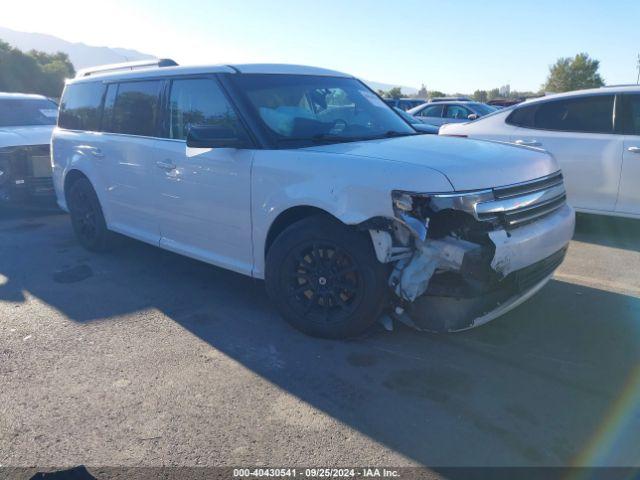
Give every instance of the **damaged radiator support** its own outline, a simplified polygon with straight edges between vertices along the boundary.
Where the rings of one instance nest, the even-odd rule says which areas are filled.
[[[430,281],[436,270],[453,271],[461,271],[466,253],[479,251],[482,246],[470,242],[449,237],[440,240],[426,239],[419,244],[411,257],[402,259],[397,262],[390,278],[390,284],[398,296],[403,299],[412,302],[421,295],[426,292]]]
[[[568,240],[573,235],[574,221],[573,211],[566,204],[562,173],[558,172],[523,183],[469,192],[435,194],[392,191],[394,217],[375,217],[359,225],[370,232],[378,261],[394,265],[388,281],[396,296],[395,315],[418,328],[433,331],[454,331],[467,329],[495,318],[535,293],[550,277],[564,257]]]
[[[383,222],[379,219],[376,224],[368,224],[378,260],[384,263],[394,264],[389,279],[389,285],[397,297],[393,316],[405,323],[420,330],[436,332],[461,331],[486,322],[534,294],[563,260],[566,248],[554,251],[551,255],[518,270],[504,270],[500,268],[512,252],[509,240],[521,243],[518,232],[512,232],[505,236],[504,230],[483,233],[487,242],[480,244],[449,235],[439,238],[429,238],[429,221],[424,221],[422,231],[411,228],[405,221],[387,219]],[[536,225],[531,225],[526,231],[535,231]]]

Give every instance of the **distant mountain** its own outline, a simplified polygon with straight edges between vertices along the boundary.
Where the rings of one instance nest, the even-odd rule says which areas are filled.
[[[94,66],[128,61],[152,59],[157,57],[129,49],[91,46],[83,43],[73,43],[51,35],[36,33],[21,32],[2,27],[0,27],[0,39],[23,51],[34,49],[48,53],[63,52],[68,54],[76,70]]]
[[[403,94],[410,95],[416,94],[418,91],[418,89],[411,87],[404,86],[377,82],[366,80],[363,81],[371,88],[376,91],[381,90],[387,91],[391,89],[391,88],[400,87]]]
[[[92,46],[81,43],[74,43],[51,35],[38,33],[22,32],[0,27],[0,39],[23,51],[28,51],[34,49],[48,53],[63,52],[68,54],[76,70],[100,65],[157,58],[156,56],[130,49]],[[403,93],[411,96],[419,91],[415,88],[365,80],[366,84],[376,91],[381,89],[387,91],[392,88],[400,86]]]

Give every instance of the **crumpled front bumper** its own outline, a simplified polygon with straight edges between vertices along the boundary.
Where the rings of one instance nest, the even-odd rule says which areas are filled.
[[[508,312],[529,298],[541,289],[564,259],[569,242],[573,235],[575,224],[575,214],[571,206],[565,205],[553,213],[532,223],[509,231],[499,230],[489,233],[489,237],[496,247],[491,263],[492,279],[485,282],[476,282],[475,288],[469,288],[468,284],[459,284],[450,276],[435,274],[430,280],[427,290],[398,313],[402,320],[421,330],[440,332],[461,331],[481,325]],[[465,277],[465,269],[475,268],[462,261],[462,267],[459,277]]]

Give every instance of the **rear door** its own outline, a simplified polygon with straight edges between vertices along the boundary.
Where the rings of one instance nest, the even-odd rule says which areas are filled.
[[[616,211],[625,214],[640,215],[640,94],[626,94],[618,97],[621,103],[619,111],[621,132],[623,136],[623,151],[622,170],[620,178],[620,186]]]
[[[579,209],[594,211],[611,212],[615,210],[622,164],[622,138],[613,131],[614,94],[602,94],[558,99],[553,101],[539,102],[518,109],[511,114],[507,122],[518,126],[510,140],[518,144],[542,148],[550,152],[557,160],[564,174],[568,200],[571,205]]]
[[[102,126],[105,133],[101,152],[103,168],[108,182],[104,194],[110,215],[109,226],[113,230],[156,245],[160,240],[155,188],[152,177],[156,170],[155,164],[158,158],[158,137],[160,125],[160,93],[165,80],[154,79],[109,84],[105,98]]]

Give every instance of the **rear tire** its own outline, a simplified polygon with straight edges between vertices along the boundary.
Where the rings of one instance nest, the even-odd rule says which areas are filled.
[[[107,229],[106,224],[100,203],[96,193],[88,179],[84,178],[79,178],[70,186],[68,194],[68,205],[73,229],[80,244],[87,249],[94,252],[102,252],[107,251],[113,246],[114,234]]]
[[[317,215],[297,222],[285,229],[275,240],[267,253],[265,277],[267,292],[286,321],[306,334],[326,338],[347,338],[356,336],[362,333],[375,322],[386,302],[388,269],[376,259],[372,243],[367,234],[350,228],[327,216]]]

